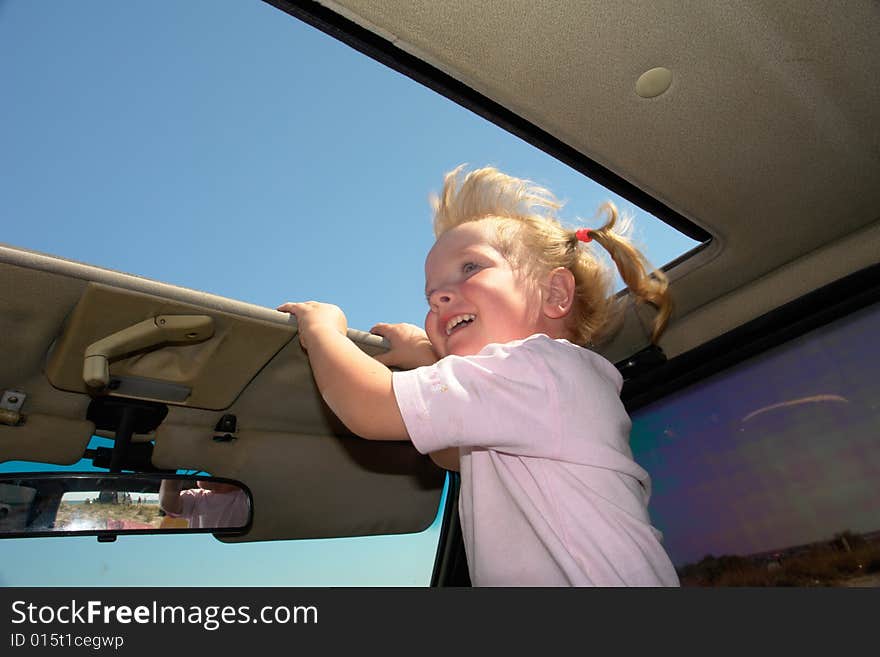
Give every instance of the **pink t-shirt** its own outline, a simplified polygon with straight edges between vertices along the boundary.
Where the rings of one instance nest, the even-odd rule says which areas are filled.
[[[220,493],[199,488],[193,488],[181,491],[180,496],[182,511],[178,514],[168,513],[174,517],[182,517],[188,519],[190,528],[242,527],[247,523],[249,511],[249,503],[247,495],[240,489],[230,493]]]
[[[623,378],[610,362],[588,350],[538,333],[523,340],[487,345],[477,356],[449,356],[430,366],[393,374],[394,392],[407,429],[416,448],[423,454],[454,446],[460,450],[461,491],[459,509],[471,580],[475,586],[677,586],[679,582],[673,565],[661,545],[661,534],[651,525],[647,509],[650,493],[650,477],[633,459],[629,444],[630,420],[619,398]]]

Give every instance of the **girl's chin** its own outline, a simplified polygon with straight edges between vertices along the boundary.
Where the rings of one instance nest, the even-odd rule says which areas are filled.
[[[465,356],[478,354],[488,343],[481,343],[482,338],[480,333],[475,331],[473,326],[468,326],[454,333],[446,339],[445,345],[445,355],[450,355]]]
[[[460,341],[460,342],[451,347],[447,345],[448,349],[446,355],[453,355],[462,356],[475,355],[479,353],[485,345],[476,345],[466,341]]]

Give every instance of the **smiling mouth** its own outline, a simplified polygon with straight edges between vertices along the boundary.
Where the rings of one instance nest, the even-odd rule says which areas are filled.
[[[475,314],[462,314],[454,317],[449,320],[446,325],[445,330],[447,336],[450,336],[453,332],[471,324],[475,319]]]

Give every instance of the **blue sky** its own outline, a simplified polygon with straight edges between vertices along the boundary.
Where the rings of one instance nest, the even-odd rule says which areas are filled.
[[[637,238],[655,264],[666,263],[696,244],[533,147],[440,96],[259,0],[195,0],[168,2],[8,0],[0,3],[0,76],[4,116],[0,124],[0,186],[3,242],[273,308],[284,301],[313,299],[340,304],[353,327],[366,330],[379,321],[422,323],[425,311],[422,266],[432,241],[428,195],[440,188],[443,174],[459,164],[491,165],[546,186],[567,202],[562,218],[591,227],[597,206],[608,198],[636,216]]]

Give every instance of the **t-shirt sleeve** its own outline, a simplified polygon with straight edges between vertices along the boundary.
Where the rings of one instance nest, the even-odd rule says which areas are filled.
[[[559,435],[558,408],[556,385],[547,372],[547,365],[524,344],[493,345],[475,356],[447,356],[433,365],[403,372],[394,372],[392,380],[395,397],[411,440],[420,452],[427,453],[450,447],[484,448],[524,456],[554,457],[558,449]]]
[[[200,489],[186,489],[180,492],[179,497],[181,505],[181,511],[178,513],[173,513],[165,512],[172,517],[181,517],[188,518],[192,516],[197,502],[200,495]]]

